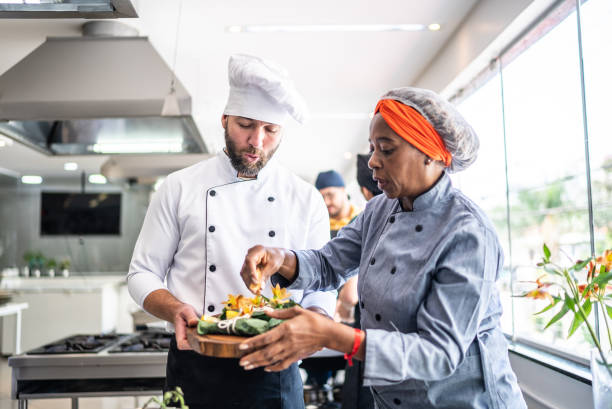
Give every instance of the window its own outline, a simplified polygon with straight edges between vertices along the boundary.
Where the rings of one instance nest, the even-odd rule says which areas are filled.
[[[594,224],[594,246],[597,254],[605,249],[612,248],[612,137],[608,120],[610,116],[610,98],[612,98],[612,80],[610,73],[612,66],[612,46],[610,42],[612,35],[612,0],[588,0],[581,9],[582,38],[585,84],[586,106],[590,155],[590,161]],[[601,341],[607,345],[609,341],[606,336],[601,336]],[[600,321],[600,329],[605,329],[604,323]]]
[[[607,121],[609,100],[612,96],[612,81],[609,73],[612,66],[612,47],[609,41],[612,36],[612,0],[588,0],[581,8],[582,43],[584,58],[585,89],[594,228],[591,235],[589,217],[589,191],[579,56],[579,43],[577,17],[572,1],[564,2],[500,57],[501,69],[483,74],[490,77],[483,85],[458,104],[459,109],[480,136],[481,146],[478,161],[467,171],[454,177],[455,184],[487,212],[496,227],[506,256],[505,271],[499,286],[505,311],[501,327],[514,337],[531,341],[587,358],[591,347],[586,328],[581,328],[569,340],[567,336],[571,321],[570,314],[554,325],[552,330],[542,331],[552,314],[533,315],[549,303],[511,297],[533,287],[528,281],[534,281],[538,274],[535,266],[542,254],[542,243],[546,243],[565,263],[589,256],[593,244],[597,252],[612,246],[612,139]]]
[[[465,171],[451,175],[454,185],[480,206],[490,218],[496,229],[506,257],[505,266],[509,265],[509,258],[510,250],[509,245],[506,203],[506,195],[503,122],[502,113],[501,86],[499,75],[495,75],[475,93],[458,107],[460,112],[474,129],[479,137],[480,147],[477,161]],[[498,282],[504,313],[502,317],[502,329],[507,333],[512,333],[512,305],[510,271],[507,267]]]

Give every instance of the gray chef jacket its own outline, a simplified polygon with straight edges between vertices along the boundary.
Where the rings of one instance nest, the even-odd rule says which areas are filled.
[[[299,274],[289,288],[330,290],[337,288],[358,268],[361,324],[367,335],[365,356],[364,385],[371,387],[378,408],[527,408],[508,360],[507,344],[499,323],[502,309],[495,283],[503,267],[503,253],[494,229],[487,217],[478,207],[452,185],[448,175],[444,173],[437,184],[414,201],[413,211],[402,211],[398,201],[380,195],[370,201],[365,210],[353,222],[342,229],[337,237],[319,250],[297,251]]]

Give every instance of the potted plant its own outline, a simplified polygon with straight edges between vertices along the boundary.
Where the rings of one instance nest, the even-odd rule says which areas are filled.
[[[182,390],[179,386],[173,391],[165,392],[161,401],[155,397],[150,398],[141,409],[147,409],[150,403],[155,403],[159,405],[159,409],[165,409],[169,407],[166,405],[172,404],[179,404],[179,409],[189,409],[189,407],[185,404]]]
[[[32,251],[28,251],[24,253],[23,258],[26,264],[24,267],[23,272],[23,276],[28,277],[33,270],[35,259],[35,253]]]
[[[54,277],[55,275],[55,270],[57,266],[57,262],[53,259],[51,258],[46,261],[46,265],[47,273],[49,277]]]
[[[602,312],[604,326],[608,344],[612,346],[612,286],[608,283],[612,282],[612,250],[607,250],[600,256],[577,262],[568,267],[561,266],[551,261],[551,250],[544,244],[542,261],[536,265],[545,273],[536,279],[535,283],[537,287],[518,296],[521,297],[549,300],[550,304],[536,314],[540,314],[559,306],[559,309],[546,325],[545,329],[562,319],[566,314],[571,313],[573,320],[568,331],[568,338],[572,336],[580,326],[585,325],[591,340],[595,346],[591,354],[591,365],[593,392],[595,408],[605,408],[610,409],[612,405],[612,351],[601,343],[594,329],[588,319],[593,310],[599,306]],[[584,277],[581,281],[578,277]]]
[[[24,267],[24,275],[26,276],[30,275],[36,277],[40,277],[41,273],[41,269],[45,266],[45,258],[41,252],[27,251],[23,257],[27,264],[27,271]]]
[[[58,270],[62,272],[61,273],[63,277],[67,277],[69,276],[70,260],[66,259],[63,259],[59,264]]]

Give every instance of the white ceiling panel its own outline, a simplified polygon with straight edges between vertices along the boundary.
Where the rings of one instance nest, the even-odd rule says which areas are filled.
[[[138,28],[141,34],[149,36],[154,46],[170,66],[174,65],[175,41],[178,32],[175,67],[178,76],[192,96],[194,118],[208,146],[218,151],[224,145],[220,117],[228,95],[227,60],[232,53],[250,53],[274,60],[286,68],[309,105],[312,117],[304,127],[288,126],[278,155],[282,162],[305,179],[313,181],[318,171],[335,168],[350,178],[354,177],[355,153],[366,151],[369,117],[378,97],[388,89],[412,84],[447,41],[477,1],[473,0],[435,0],[327,1],[317,0],[306,2],[275,0],[220,0],[216,1],[184,0],[181,5],[178,0],[140,0],[133,2],[141,18],[120,20]],[[45,36],[79,35],[79,27],[85,20],[0,20],[0,74],[44,41]],[[229,33],[227,26],[253,24],[439,24],[440,31],[396,32]],[[20,173],[26,173],[34,164],[28,161],[8,161],[7,150],[0,149],[0,167],[12,167]],[[104,162],[91,158],[79,157],[90,166]],[[41,163],[46,160],[53,162],[53,158],[39,158]]]

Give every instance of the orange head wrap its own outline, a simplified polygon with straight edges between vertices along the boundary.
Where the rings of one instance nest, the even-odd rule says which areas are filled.
[[[380,112],[386,123],[401,137],[411,144],[420,151],[432,159],[444,162],[447,167],[451,164],[452,156],[445,147],[444,143],[439,135],[430,123],[419,113],[413,108],[395,100],[389,99],[383,99],[378,102],[374,114]]]

